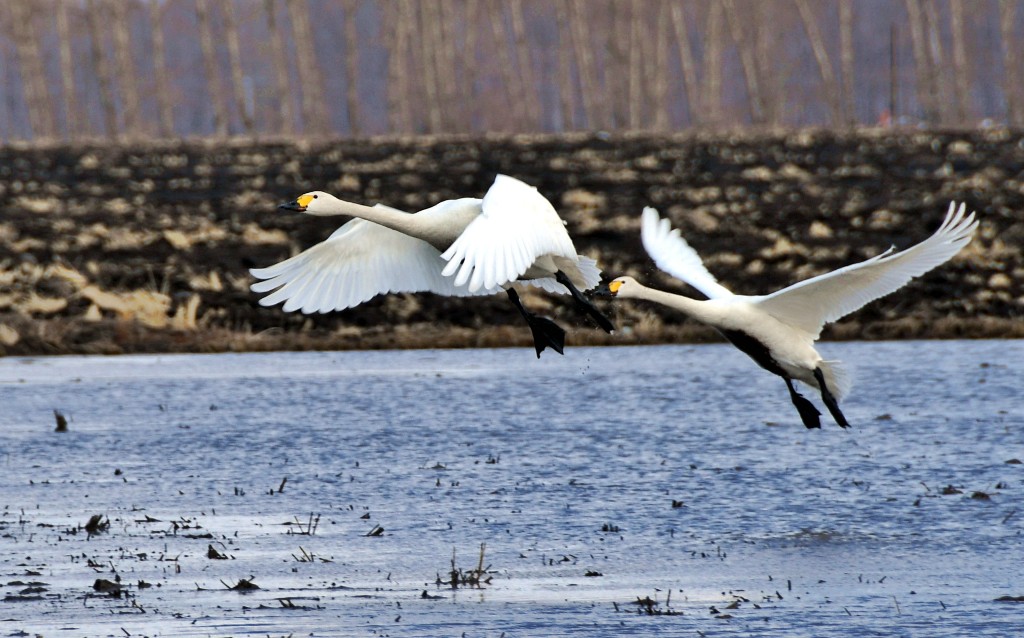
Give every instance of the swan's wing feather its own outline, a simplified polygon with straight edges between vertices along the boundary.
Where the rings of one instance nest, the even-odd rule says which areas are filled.
[[[900,252],[889,251],[867,260],[798,283],[772,294],[757,298],[756,302],[760,308],[784,322],[800,328],[816,338],[825,324],[832,322],[860,308],[871,301],[896,291],[910,281],[949,260],[970,242],[978,223],[973,212],[965,216],[965,206],[951,204],[944,222],[934,234],[918,244]]]
[[[601,271],[597,265],[596,260],[582,255],[578,255],[578,267],[580,276],[585,283],[581,290],[589,290],[596,287],[601,281]],[[535,287],[554,294],[569,295],[568,289],[553,277],[544,277],[535,279],[523,279],[516,282],[518,284]]]
[[[442,255],[448,263],[442,273],[447,276],[453,275],[456,286],[467,284],[470,291],[495,287],[517,280],[540,256],[553,255],[576,259],[576,252],[562,221],[550,203],[534,188],[516,179],[499,174],[482,200],[482,211]]]
[[[328,312],[354,307],[380,294],[427,291],[448,296],[462,296],[490,294],[499,291],[498,287],[485,288],[472,292],[440,274],[445,264],[437,250],[425,242],[362,219],[354,219],[341,227],[326,240],[288,259],[267,268],[251,269],[251,274],[261,280],[251,285],[253,291],[259,293],[272,292],[259,300],[262,306],[271,306],[284,301],[284,311],[300,310],[305,313]]]
[[[697,252],[682,238],[679,229],[672,229],[669,220],[660,218],[657,210],[651,207],[644,207],[641,223],[641,237],[644,247],[658,268],[692,286],[710,298],[722,298],[732,296],[731,292],[717,281],[706,268]]]

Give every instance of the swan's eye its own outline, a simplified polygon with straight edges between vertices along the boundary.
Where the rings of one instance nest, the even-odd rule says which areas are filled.
[[[314,194],[313,197],[313,199],[317,199],[318,197],[318,195]]]

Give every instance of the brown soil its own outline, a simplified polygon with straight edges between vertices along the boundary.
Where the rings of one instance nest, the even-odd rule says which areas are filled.
[[[451,197],[482,195],[498,171],[535,184],[560,210],[580,252],[596,257],[607,275],[631,274],[660,287],[693,293],[655,269],[639,243],[639,212],[650,204],[669,214],[721,281],[739,293],[761,293],[876,254],[891,244],[903,247],[927,237],[939,224],[951,199],[965,200],[983,219],[977,239],[958,257],[895,295],[874,303],[827,330],[826,339],[1024,337],[1024,134],[1015,130],[939,132],[802,132],[668,136],[634,135],[526,136],[336,140],[329,143],[229,141],[0,149],[0,354],[27,354],[485,346],[528,345],[529,333],[503,296],[452,300],[424,294],[383,296],[343,313],[306,316],[258,306],[247,268],[268,265],[326,238],[339,221],[277,212],[276,205],[308,190],[323,189],[350,200],[416,210]],[[663,309],[630,302],[601,302],[622,330],[607,337],[563,299],[528,292],[523,301],[569,328],[569,345],[696,341],[715,339],[711,332]]]

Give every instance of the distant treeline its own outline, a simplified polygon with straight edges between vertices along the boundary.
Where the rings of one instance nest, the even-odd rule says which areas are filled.
[[[1024,125],[1024,97],[1021,93],[1021,9],[1019,0],[5,0],[0,3],[0,140],[142,139],[187,136],[357,136],[391,134],[620,130],[676,131],[693,127],[911,125],[937,126]]]

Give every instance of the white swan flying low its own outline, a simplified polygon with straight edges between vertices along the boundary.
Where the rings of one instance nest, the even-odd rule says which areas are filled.
[[[278,208],[319,216],[345,215],[355,217],[335,231],[328,239],[274,266],[249,270],[259,280],[250,287],[255,293],[270,293],[259,300],[266,307],[282,302],[285,312],[299,310],[305,313],[338,311],[353,307],[380,294],[395,292],[432,292],[447,296],[487,295],[504,290],[530,326],[538,358],[547,346],[562,354],[565,333],[555,322],[526,310],[511,284],[517,282],[560,294],[569,294],[604,330],[613,331],[613,326],[579,291],[596,287],[601,278],[595,260],[577,254],[563,223],[548,200],[534,188],[512,177],[499,174],[483,199],[471,198],[448,200],[413,214],[380,205],[369,207],[345,201],[320,191],[309,192]]]
[[[717,282],[704,266],[699,256],[656,210],[648,207],[643,210],[641,236],[645,249],[660,269],[686,282],[707,296],[708,300],[698,300],[649,288],[630,277],[620,277],[608,283],[608,293],[616,297],[648,300],[667,306],[714,327],[727,339],[761,366],[785,380],[792,400],[807,428],[820,428],[820,413],[809,400],[796,391],[792,380],[801,381],[819,390],[824,404],[841,427],[850,426],[837,404],[849,391],[849,381],[838,361],[824,361],[813,346],[825,324],[833,322],[874,300],[897,290],[913,279],[949,260],[970,242],[977,225],[973,212],[965,217],[965,206],[951,203],[945,221],[931,237],[901,252],[896,252],[894,247],[875,257],[795,284],[769,295],[757,296],[736,295]]]

